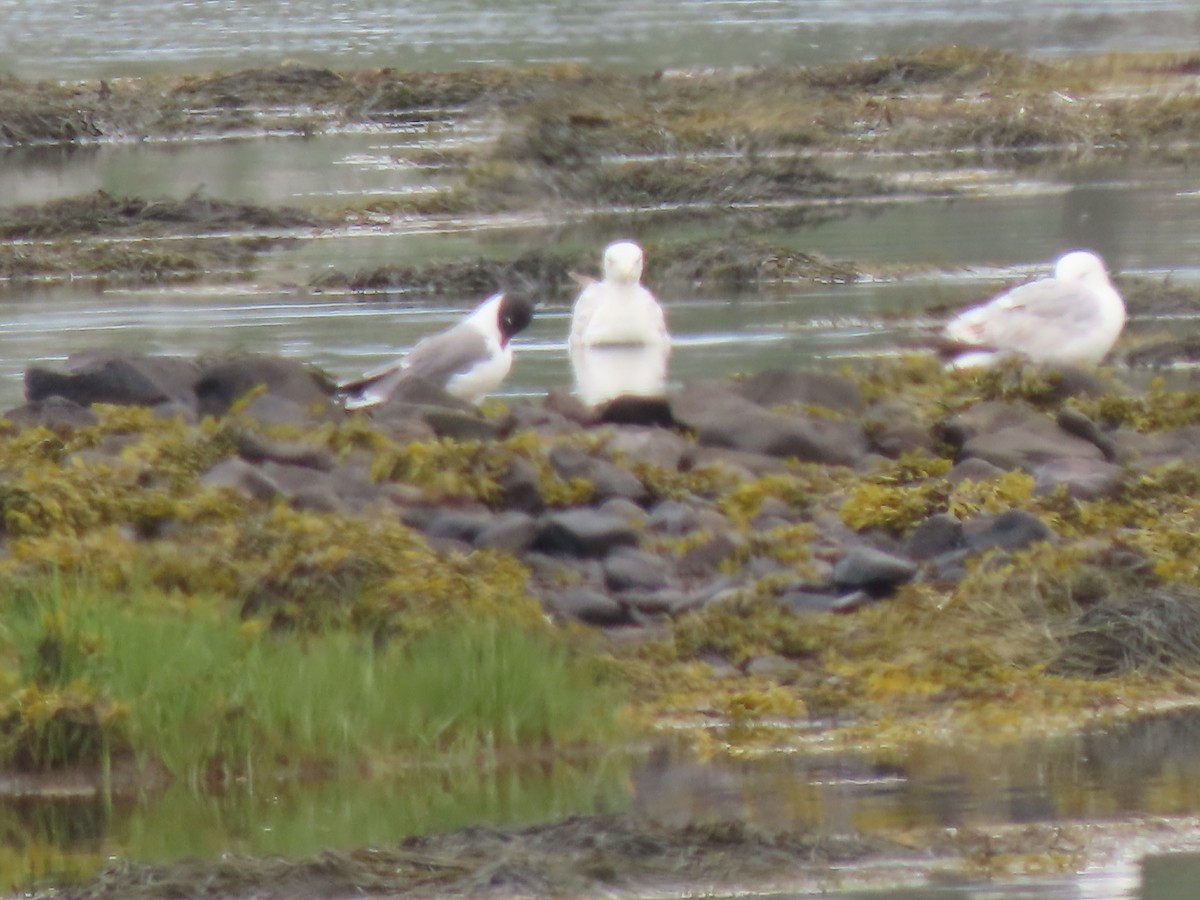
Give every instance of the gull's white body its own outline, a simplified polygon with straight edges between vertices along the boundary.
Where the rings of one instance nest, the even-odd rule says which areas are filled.
[[[1113,346],[1127,321],[1123,299],[1110,282],[1101,258],[1087,251],[1072,251],[1059,259],[1052,277],[1026,283],[1001,294],[985,304],[964,311],[946,325],[944,335],[965,351],[953,362],[956,367],[987,366],[1007,356],[1018,355],[1039,363],[1057,365],[1097,365]]]
[[[642,250],[635,242],[620,241],[607,246],[604,257],[604,278],[599,281],[588,281],[575,302],[569,338],[569,347],[627,345],[671,345],[663,312],[652,293],[641,285],[640,280],[643,264]]]
[[[499,293],[487,299],[462,321],[448,329],[423,339],[403,358],[366,374],[354,382],[341,386],[346,393],[345,407],[349,409],[368,407],[383,403],[404,378],[414,376],[424,378],[462,400],[475,403],[496,389],[507,375],[512,365],[513,352],[511,343],[503,336],[498,322],[505,294]]]

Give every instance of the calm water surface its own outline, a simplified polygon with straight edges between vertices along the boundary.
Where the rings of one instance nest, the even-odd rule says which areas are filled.
[[[843,0],[539,0],[535,2],[472,0],[360,0],[352,4],[321,0],[190,0],[168,3],[150,0],[80,4],[63,0],[0,0],[0,70],[25,77],[75,79],[133,74],[241,68],[292,60],[335,67],[388,66],[409,69],[448,69],[480,64],[574,61],[645,69],[791,63],[818,63],[907,50],[933,43],[971,43],[1040,54],[1087,53],[1119,49],[1189,49],[1200,36],[1200,11],[1188,0],[983,0]]]

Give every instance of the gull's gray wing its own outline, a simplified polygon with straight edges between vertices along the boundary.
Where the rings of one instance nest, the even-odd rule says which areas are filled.
[[[1096,327],[1103,320],[1100,304],[1094,292],[1082,283],[1045,279],[1019,286],[984,305],[966,311],[948,325],[946,332],[950,337],[980,346],[1016,350],[1035,357]]]
[[[484,335],[473,325],[462,323],[447,331],[433,335],[419,342],[405,358],[403,364],[407,373],[421,377],[443,388],[454,375],[468,370],[490,356],[488,343]]]

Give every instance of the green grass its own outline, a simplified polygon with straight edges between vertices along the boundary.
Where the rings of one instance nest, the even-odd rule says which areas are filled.
[[[176,774],[198,781],[310,765],[413,762],[549,750],[615,737],[619,729],[620,692],[593,666],[579,660],[560,634],[493,620],[474,620],[428,633],[405,645],[375,646],[369,637],[339,630],[318,634],[276,633],[224,613],[222,603],[146,590],[127,597],[50,577],[34,588],[0,599],[7,696],[0,717],[6,759],[44,767],[80,761],[103,761],[112,753],[130,751],[140,760],[158,759]]]

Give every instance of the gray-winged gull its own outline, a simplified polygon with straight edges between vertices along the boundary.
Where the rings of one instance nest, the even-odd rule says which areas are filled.
[[[448,329],[423,339],[402,359],[367,373],[360,378],[339,386],[347,409],[373,406],[382,403],[404,379],[416,376],[442,387],[451,394],[469,402],[477,402],[498,387],[511,369],[513,351],[510,339],[525,328],[533,317],[533,304],[529,299],[497,293],[483,302],[465,319]]]
[[[962,312],[945,326],[944,335],[962,353],[953,361],[956,367],[990,365],[1005,356],[1019,355],[1038,363],[1065,365],[1097,365],[1109,351],[1122,331],[1127,316],[1123,300],[1108,278],[1102,259],[1089,251],[1073,251],[1061,257],[1056,263],[1053,276],[1024,284],[1000,294],[985,304]]]

